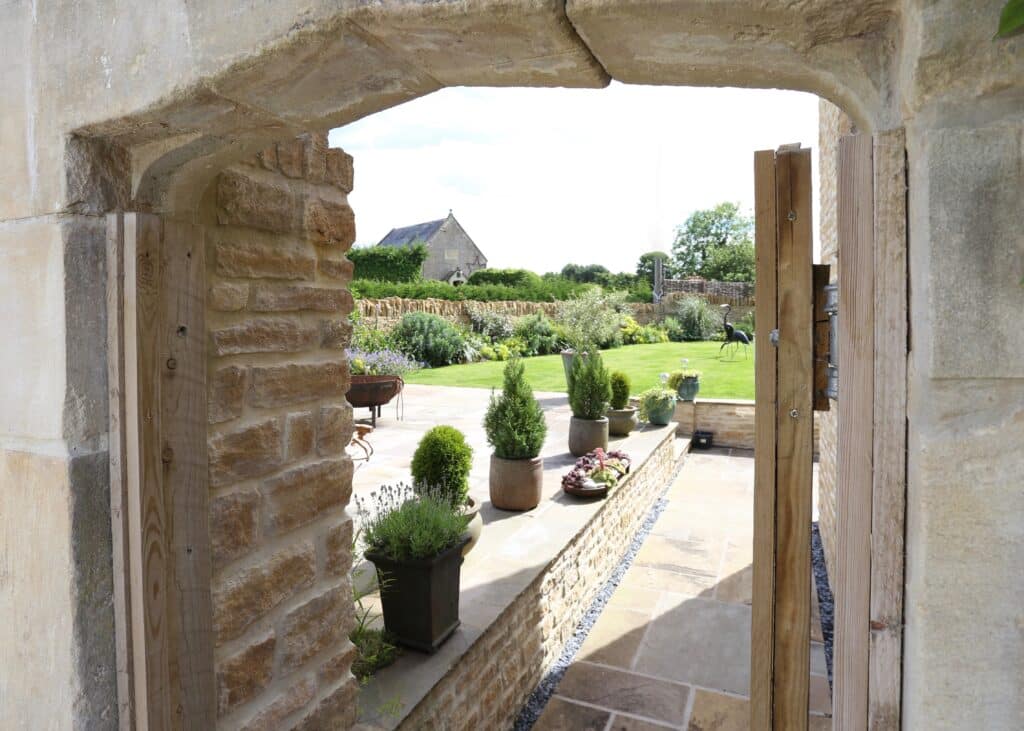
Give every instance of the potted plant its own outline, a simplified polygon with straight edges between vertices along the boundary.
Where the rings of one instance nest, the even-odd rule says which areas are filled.
[[[534,509],[540,503],[543,480],[543,460],[539,455],[547,430],[543,412],[524,376],[524,366],[520,358],[514,358],[505,365],[503,390],[500,396],[492,394],[484,421],[487,440],[494,450],[490,462],[489,491],[492,504],[499,509],[521,511]]]
[[[680,400],[685,401],[693,401],[700,389],[700,371],[691,369],[684,369],[672,373],[669,377],[668,384],[669,388],[675,390]]]
[[[669,424],[674,414],[676,399],[676,393],[672,390],[658,387],[647,390],[639,396],[640,409],[639,407],[640,418],[654,425],[663,426]]]
[[[413,456],[411,467],[414,489],[420,492],[435,492],[445,496],[467,519],[467,530],[470,540],[463,550],[463,555],[467,554],[476,544],[482,532],[483,520],[479,513],[481,505],[468,494],[469,486],[468,476],[472,465],[472,448],[466,443],[464,435],[458,430],[448,425],[440,425],[430,429],[421,439]]]
[[[631,459],[625,452],[619,451],[606,452],[599,448],[575,460],[574,468],[561,478],[563,490],[570,494],[585,497],[602,497],[623,478],[629,471]]]
[[[628,405],[631,384],[627,376],[620,371],[615,371],[610,376],[611,392],[610,408],[607,414],[609,425],[609,434],[617,436],[627,436],[638,424],[636,408]]]
[[[362,533],[367,547],[365,555],[377,568],[385,630],[400,643],[417,650],[433,653],[459,626],[459,584],[464,545],[470,540],[466,533],[466,518],[444,493],[424,489],[415,497],[365,519]]]
[[[576,297],[559,302],[556,319],[564,335],[567,347],[561,351],[563,366],[568,386],[572,376],[572,368],[579,354],[585,354],[590,347],[594,350],[615,340],[624,316],[629,313],[629,306],[625,303],[626,293],[617,291],[607,292],[599,288],[591,288]]]
[[[346,351],[351,372],[351,385],[346,397],[353,408],[370,408],[372,421],[374,425],[382,407],[393,399],[404,387],[403,375],[421,366],[401,352],[387,348],[369,351],[354,347]]]
[[[597,448],[608,449],[608,420],[605,414],[608,408],[611,393],[610,378],[599,353],[595,350],[587,357],[575,357],[569,387],[569,402],[573,415],[570,422],[569,439],[569,451],[574,456],[579,457]]]

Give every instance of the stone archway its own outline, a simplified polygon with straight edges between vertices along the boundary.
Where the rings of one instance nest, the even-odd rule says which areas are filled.
[[[988,592],[983,578],[1012,570],[1013,561],[972,546],[964,517],[943,498],[949,486],[985,492],[969,515],[1016,548],[1020,537],[1004,516],[1014,514],[1011,475],[1019,473],[1019,413],[1024,345],[1016,335],[1021,296],[1012,262],[1020,243],[1016,214],[1024,88],[1019,41],[991,44],[992,0],[969,12],[947,3],[888,0],[731,3],[579,0],[556,2],[493,1],[421,4],[388,0],[378,5],[210,3],[70,11],[61,4],[13,9],[0,22],[20,63],[0,81],[14,102],[4,118],[7,196],[0,204],[0,240],[12,263],[3,302],[13,337],[5,357],[19,375],[0,385],[3,479],[16,487],[0,497],[2,516],[36,515],[40,509],[33,485],[47,485],[41,526],[10,524],[1,547],[14,580],[1,598],[13,625],[1,642],[17,655],[0,674],[13,722],[44,728],[114,722],[113,620],[104,507],[107,417],[102,361],[103,227],[96,216],[114,210],[152,211],[173,219],[198,222],[203,196],[219,172],[276,141],[341,124],[448,85],[604,86],[610,77],[632,83],[779,86],[815,92],[843,106],[865,131],[880,132],[906,125],[910,164],[912,370],[909,419],[909,494],[920,513],[909,522],[908,552],[911,557],[907,724],[925,726],[955,719],[1013,723],[1015,687],[997,674],[972,673],[972,694],[943,691],[963,682],[961,667],[982,668],[990,657],[1021,656],[1021,639],[1010,631],[988,632],[1020,599],[1011,590]],[[40,563],[41,530],[60,561]],[[961,586],[974,593],[950,602],[945,588]],[[979,458],[987,465],[980,481],[965,468]],[[966,344],[945,331],[980,333],[987,332]],[[33,701],[42,686],[53,689],[53,703]],[[976,619],[970,628],[956,621],[968,608]],[[935,450],[958,454],[954,470]],[[975,402],[1003,405],[979,414]],[[38,591],[54,598],[39,607]],[[941,581],[924,581],[930,568]]]

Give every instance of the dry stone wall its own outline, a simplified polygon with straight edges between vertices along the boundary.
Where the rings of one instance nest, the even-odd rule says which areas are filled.
[[[406,314],[414,312],[425,312],[438,315],[456,324],[469,325],[469,310],[473,308],[506,315],[514,318],[539,313],[555,319],[559,303],[552,302],[500,301],[481,302],[475,301],[456,301],[432,298],[420,299],[408,299],[396,297],[374,299],[362,297],[356,301],[356,306],[365,323],[384,328],[393,326]],[[635,303],[630,305],[634,318],[641,324],[655,323],[675,313],[674,295],[659,303]],[[748,299],[735,300],[715,295],[703,295],[713,304],[732,303],[731,320],[735,321],[753,310],[753,301]]]
[[[837,202],[838,139],[854,130],[854,124],[838,107],[821,98],[819,105],[819,171],[821,264],[832,264],[831,282],[838,280]],[[829,575],[833,581],[835,576],[837,535],[836,512],[836,470],[838,401],[830,401],[830,411],[817,413],[816,423],[820,424],[819,501],[819,529]]]
[[[682,436],[690,437],[697,430],[713,432],[713,440],[714,446],[748,449],[755,449],[755,401],[749,400],[699,399],[692,401],[680,401],[676,404],[673,419],[677,424],[677,433]],[[814,454],[818,457],[821,446],[822,418],[825,412],[815,412],[814,417],[813,436]]]
[[[612,492],[588,524],[514,601],[403,721],[400,728],[463,731],[511,729],[521,706],[560,654],[597,593],[621,559],[655,500],[666,488],[677,463],[673,432],[667,431],[664,439],[642,465],[636,466],[628,481]]]
[[[309,135],[265,149],[255,160],[224,170],[206,196],[208,283],[208,447],[218,729],[237,731],[346,728],[354,723],[357,686],[349,671],[355,651],[347,637],[354,620],[350,581],[352,522],[345,510],[351,491],[352,463],[344,452],[352,431],[352,412],[345,399],[349,371],[342,352],[350,337],[346,318],[354,304],[346,287],[353,268],[344,256],[354,239],[354,219],[346,198],[352,187],[352,158],[340,150],[327,148],[326,135]]]

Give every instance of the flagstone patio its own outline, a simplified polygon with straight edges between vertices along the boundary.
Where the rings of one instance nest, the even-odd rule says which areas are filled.
[[[749,691],[754,460],[750,451],[714,450],[691,453],[666,496],[669,502],[533,729],[537,731],[651,731],[668,728],[695,731],[738,731],[749,728]],[[831,702],[816,599],[812,605],[810,703],[810,729],[831,729]]]

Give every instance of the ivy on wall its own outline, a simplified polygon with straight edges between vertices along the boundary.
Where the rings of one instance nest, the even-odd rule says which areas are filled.
[[[411,246],[398,247],[380,246],[353,249],[348,252],[348,258],[354,263],[354,277],[363,280],[374,280],[382,282],[414,282],[420,280],[422,265],[428,254],[426,246],[422,243],[416,243]]]

